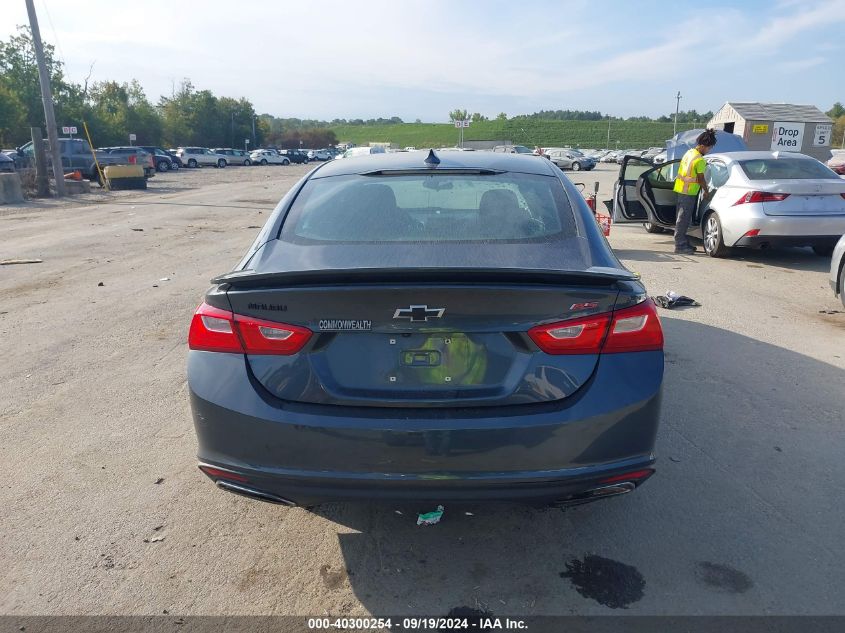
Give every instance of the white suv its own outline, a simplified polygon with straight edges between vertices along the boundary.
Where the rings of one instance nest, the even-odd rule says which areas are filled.
[[[195,147],[181,147],[176,152],[182,163],[186,167],[214,166],[220,168],[226,167],[228,163],[226,156],[215,152],[207,148]]]
[[[290,161],[288,157],[281,155],[274,151],[270,150],[255,150],[250,154],[250,158],[253,164],[265,165],[270,164],[289,165]]]

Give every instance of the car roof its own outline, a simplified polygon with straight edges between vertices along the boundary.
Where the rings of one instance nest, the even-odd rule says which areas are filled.
[[[812,160],[817,160],[810,156],[795,152],[771,151],[739,151],[735,152],[731,152],[708,154],[706,158],[718,158],[725,162],[749,160],[769,159],[792,158]]]
[[[515,154],[486,152],[446,152],[438,153],[434,151],[440,162],[436,168],[441,170],[456,169],[486,169],[555,176],[551,162],[541,157]],[[429,168],[424,161],[428,156],[428,152],[400,152],[396,153],[380,153],[348,158],[341,161],[326,163],[314,173],[313,178],[358,174],[381,170],[412,170]]]

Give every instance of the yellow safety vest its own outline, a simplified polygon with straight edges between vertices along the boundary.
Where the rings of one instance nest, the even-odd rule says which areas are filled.
[[[674,192],[694,196],[698,195],[700,188],[698,181],[698,175],[695,169],[699,160],[703,160],[703,157],[696,148],[692,148],[685,153],[680,163],[678,174],[675,181]]]

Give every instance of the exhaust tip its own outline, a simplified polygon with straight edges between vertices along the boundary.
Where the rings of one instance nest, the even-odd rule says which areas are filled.
[[[596,487],[562,500],[557,501],[554,505],[563,507],[580,505],[606,498],[624,495],[629,493],[636,488],[636,483],[629,481],[624,481],[603,486]]]
[[[216,480],[216,485],[220,488],[229,492],[252,499],[285,506],[292,507],[298,506],[295,502],[277,495],[224,480]]]

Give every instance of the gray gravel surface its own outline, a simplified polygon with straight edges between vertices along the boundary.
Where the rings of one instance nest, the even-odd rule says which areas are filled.
[[[38,258],[44,263],[0,267],[0,458],[6,470],[0,494],[0,614],[364,614],[443,614],[456,607],[483,609],[496,614],[845,614],[845,550],[842,546],[843,423],[845,317],[825,282],[828,262],[806,249],[747,254],[725,260],[673,255],[670,235],[648,235],[639,227],[614,227],[610,240],[621,260],[638,272],[654,295],[671,289],[697,298],[702,307],[663,313],[667,342],[663,421],[657,444],[658,474],[633,495],[573,509],[544,511],[504,505],[447,506],[440,525],[416,527],[415,512],[434,508],[328,505],[311,512],[256,503],[218,491],[197,469],[185,378],[186,333],[190,317],[211,277],[234,266],[281,195],[310,168],[290,167],[207,169],[158,175],[147,192],[93,193],[83,199],[0,208],[0,259]],[[601,198],[608,197],[616,168],[603,166],[574,179],[602,182]]]

